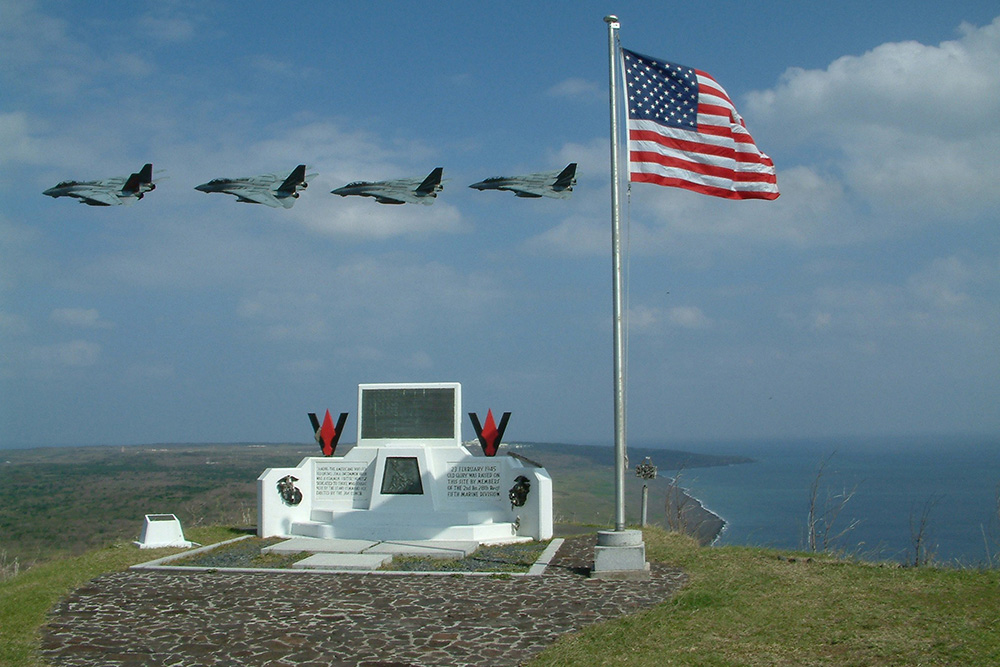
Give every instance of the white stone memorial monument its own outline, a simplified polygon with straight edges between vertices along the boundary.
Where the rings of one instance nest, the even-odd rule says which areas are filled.
[[[493,543],[552,538],[552,482],[545,469],[521,457],[475,454],[461,442],[462,403],[460,383],[428,383],[420,384],[359,384],[357,445],[341,454],[305,458],[294,468],[269,468],[258,479],[258,535],[376,540],[460,540]]]

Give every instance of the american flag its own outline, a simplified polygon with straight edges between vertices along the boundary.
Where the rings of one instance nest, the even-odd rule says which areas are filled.
[[[779,195],[773,161],[758,149],[724,89],[707,73],[687,67],[654,59],[623,49],[628,117],[630,180],[683,188],[714,196],[732,199],[776,199]]]

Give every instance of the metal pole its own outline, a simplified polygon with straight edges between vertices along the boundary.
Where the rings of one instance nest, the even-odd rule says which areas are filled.
[[[608,25],[609,49],[609,69],[611,133],[611,189],[612,211],[613,295],[614,389],[615,467],[615,488],[616,500],[615,531],[625,530],[625,501],[624,490],[625,468],[625,357],[623,327],[622,258],[620,235],[620,204],[619,200],[618,149],[617,72],[618,63],[616,37],[620,25],[616,16],[610,15],[603,18]]]
[[[648,513],[647,515],[648,501],[648,485],[644,484],[642,489],[641,502],[641,524],[643,527],[647,526],[647,521]]]

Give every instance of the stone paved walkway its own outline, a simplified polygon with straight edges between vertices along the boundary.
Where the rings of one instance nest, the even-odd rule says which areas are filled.
[[[638,582],[594,580],[586,576],[593,559],[594,536],[567,539],[543,576],[502,579],[493,577],[348,574],[191,573],[128,571],[101,576],[76,591],[55,607],[43,632],[42,655],[53,666],[130,665],[163,666],[238,665],[279,665],[397,667],[420,665],[485,666],[522,664],[562,635],[590,624],[647,609],[669,598],[685,582],[682,572],[653,562],[651,580]]]

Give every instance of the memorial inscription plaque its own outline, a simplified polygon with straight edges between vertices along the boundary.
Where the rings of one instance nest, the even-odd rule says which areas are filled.
[[[371,465],[367,462],[327,464],[323,461],[315,463],[314,470],[314,492],[316,500],[358,500],[367,499],[371,492]]]
[[[474,499],[495,499],[501,497],[501,472],[497,463],[476,463],[468,464],[457,464],[447,472],[447,498],[451,500]]]

